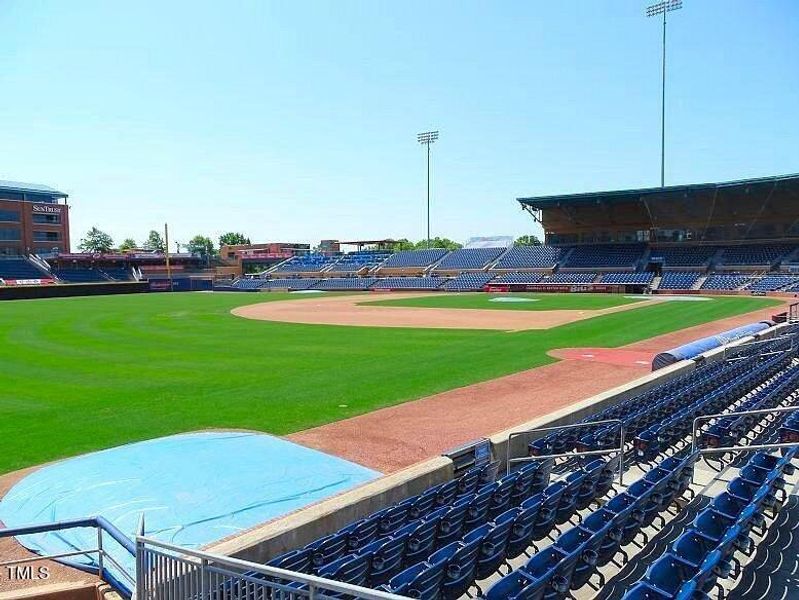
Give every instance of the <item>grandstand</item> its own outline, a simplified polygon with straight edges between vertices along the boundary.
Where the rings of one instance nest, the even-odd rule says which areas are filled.
[[[794,465],[799,445],[799,383],[795,326],[786,326],[761,341],[728,349],[725,360],[703,360],[592,410],[584,411],[573,425],[537,434],[516,429],[507,440],[508,456],[493,462],[481,452],[458,467],[453,477],[382,506],[333,531],[258,563],[224,564],[224,558],[204,553],[197,556],[218,564],[233,589],[243,577],[258,595],[283,586],[302,592],[314,576],[318,591],[342,584],[354,597],[371,598],[370,588],[406,598],[481,598],[487,600],[560,598],[599,591],[603,598],[643,599],[698,598],[695,591],[719,589],[724,596],[755,584],[783,590],[786,567],[760,570],[757,550],[776,536],[791,537],[791,530],[780,532],[784,514],[792,513],[796,498],[790,491],[796,482]],[[789,556],[793,549],[777,544],[769,550]],[[774,445],[783,442],[787,446],[780,455]],[[469,458],[470,447],[456,457]]]
[[[454,251],[448,254],[435,266],[435,273],[456,272],[460,272],[470,270],[482,270],[497,259],[507,249],[503,248],[462,248]]]

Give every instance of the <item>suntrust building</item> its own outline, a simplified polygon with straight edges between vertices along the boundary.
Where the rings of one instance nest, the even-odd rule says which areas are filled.
[[[34,254],[47,258],[70,250],[68,207],[66,203],[67,194],[43,185],[0,180],[0,256],[20,256]]]

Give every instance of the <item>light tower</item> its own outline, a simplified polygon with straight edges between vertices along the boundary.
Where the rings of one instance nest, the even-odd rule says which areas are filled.
[[[682,0],[664,0],[647,7],[646,12],[646,17],[654,17],[662,14],[663,35],[662,40],[662,95],[661,118],[661,187],[665,187],[665,97],[666,75],[666,13],[682,8]]]
[[[417,134],[417,141],[421,144],[426,146],[427,150],[427,247],[429,250],[431,237],[430,234],[430,146],[438,139],[439,133],[438,131],[429,131]]]

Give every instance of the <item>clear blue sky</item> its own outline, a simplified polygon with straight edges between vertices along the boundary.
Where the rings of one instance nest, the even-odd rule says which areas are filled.
[[[523,196],[657,185],[659,181],[660,24],[643,16],[646,1],[614,0],[487,2],[269,2],[1,0],[0,5],[0,122],[0,178],[49,184],[71,194],[73,245],[92,224],[110,232],[117,241],[129,236],[139,240],[166,221],[181,242],[198,233],[215,236],[226,230],[243,231],[255,241],[317,241],[322,238],[424,237],[425,158],[415,133],[433,128],[442,132],[434,148],[433,233],[461,240],[474,235],[521,235],[535,230],[513,199]],[[670,18],[667,184],[712,181],[799,172],[799,1],[687,0]]]

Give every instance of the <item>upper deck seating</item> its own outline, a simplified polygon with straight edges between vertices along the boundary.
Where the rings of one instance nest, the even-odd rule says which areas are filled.
[[[701,267],[706,267],[718,250],[716,246],[693,245],[684,245],[682,246],[669,246],[652,248],[650,255],[650,262],[657,262],[661,260],[664,268]]]
[[[502,248],[471,248],[467,249],[459,249],[454,251],[449,254],[436,266],[436,270],[446,271],[459,270],[477,270],[482,269],[497,259],[497,257],[506,249]]]
[[[609,245],[594,245],[576,246],[568,256],[565,263],[560,266],[565,269],[581,268],[604,269],[608,270],[635,269],[639,262],[643,257],[645,246],[637,244],[611,244]]]
[[[339,260],[340,256],[336,255],[331,256],[319,254],[309,254],[301,256],[295,256],[280,265],[275,269],[274,273],[306,273],[321,272],[335,263]]]
[[[718,264],[728,266],[755,266],[768,267],[772,265],[782,257],[792,252],[795,248],[794,246],[778,244],[754,244],[750,245],[743,245],[724,247]]]
[[[345,254],[329,269],[329,273],[356,273],[366,268],[371,270],[384,262],[391,254],[391,252],[383,251],[358,251]]]
[[[501,258],[493,268],[498,270],[523,269],[551,269],[557,264],[561,254],[561,249],[553,246],[540,245],[538,246],[522,246],[510,248]]]
[[[448,254],[448,249],[433,248],[431,249],[401,251],[396,253],[391,256],[382,264],[382,268],[425,268],[430,266],[438,261]]]

